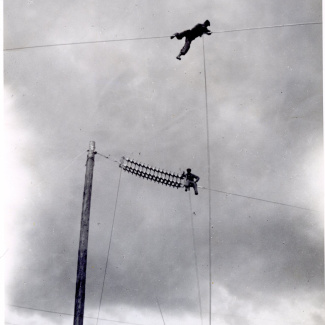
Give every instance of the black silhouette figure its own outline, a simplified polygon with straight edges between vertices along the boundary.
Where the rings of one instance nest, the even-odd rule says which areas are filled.
[[[176,58],[181,61],[181,56],[186,54],[190,48],[191,42],[198,37],[202,37],[203,34],[211,35],[212,32],[206,27],[210,26],[210,24],[209,20],[206,20],[203,24],[199,24],[195,25],[192,29],[183,31],[184,32],[179,33],[175,33],[171,38],[172,39],[176,37],[179,41],[180,40],[184,37],[185,37],[185,43],[179,54]]]
[[[198,195],[197,182],[198,182],[200,178],[197,176],[191,173],[191,169],[189,167],[187,170],[187,173],[183,172],[181,176],[181,179],[184,179],[185,177],[185,182],[184,187],[185,185],[185,191],[189,190],[191,186],[192,188],[193,186],[195,193],[195,195]]]

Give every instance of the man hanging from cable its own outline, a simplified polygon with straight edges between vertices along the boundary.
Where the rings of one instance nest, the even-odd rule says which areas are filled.
[[[210,24],[209,20],[206,20],[203,24],[199,24],[195,25],[192,29],[184,31],[180,33],[176,33],[170,37],[172,40],[175,36],[178,40],[181,40],[184,36],[185,38],[185,43],[179,54],[176,58],[181,61],[181,56],[186,54],[190,48],[191,42],[198,37],[202,37],[203,34],[211,35],[212,32],[206,27],[210,26]]]
[[[189,167],[187,170],[187,173],[183,172],[181,176],[181,179],[184,179],[185,177],[185,185],[184,183],[185,191],[186,191],[190,189],[190,187],[193,187],[195,192],[195,195],[198,195],[197,182],[198,182],[200,178],[197,176],[191,173],[191,169]]]

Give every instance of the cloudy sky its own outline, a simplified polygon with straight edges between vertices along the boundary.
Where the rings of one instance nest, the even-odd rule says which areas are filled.
[[[4,3],[4,104],[6,147],[6,239],[0,262],[6,265],[6,323],[15,325],[72,324],[73,318],[82,198],[87,150],[90,141],[95,141],[98,154],[95,159],[89,238],[85,315],[84,324],[191,325],[274,325],[320,325],[325,323],[324,292],[322,57],[321,0],[252,0],[176,1],[100,0],[77,2],[41,0],[11,0]],[[127,156],[147,164],[177,173],[189,167],[201,178],[198,196],[147,181],[121,171],[115,160]],[[188,54],[180,61],[174,59],[184,43],[168,36],[210,19],[213,34],[194,41]]]

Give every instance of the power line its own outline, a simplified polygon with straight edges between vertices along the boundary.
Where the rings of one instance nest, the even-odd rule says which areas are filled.
[[[171,36],[154,36],[152,37],[145,37],[121,39],[114,39],[98,41],[91,41],[79,42],[63,43],[51,44],[39,45],[22,47],[3,49],[4,52],[8,51],[21,50],[27,49],[44,48],[49,47],[70,46],[78,45],[93,44],[106,43],[115,42],[132,41],[143,40],[147,40],[164,38],[168,38]]]
[[[164,38],[168,38],[171,36],[154,36],[150,37],[141,37],[135,38],[117,39],[113,39],[98,41],[73,42],[67,43],[48,44],[42,45],[27,46],[21,47],[3,49],[4,52],[19,50],[32,49],[52,47],[66,46],[70,46],[90,44],[108,43],[113,42],[133,41],[142,40],[160,39]],[[228,30],[216,31],[211,33],[218,34],[223,33],[236,32],[256,30],[267,29],[280,28],[300,26],[315,25],[319,25],[323,22],[306,22],[304,23],[298,23],[290,24],[276,25],[256,27],[238,29]]]
[[[57,312],[46,310],[29,307],[26,307],[10,304],[7,305],[9,306],[17,308],[31,310],[35,311],[39,311],[48,313],[64,315],[71,316],[73,316],[73,314]],[[86,317],[85,315],[85,318],[93,318],[91,317]]]
[[[96,324],[98,324],[99,317],[101,306],[104,288],[105,283],[106,275],[108,264],[109,255],[112,239],[113,230],[115,221],[116,211],[118,198],[120,186],[121,177],[122,169],[120,171],[118,186],[115,204],[115,208],[114,211],[112,224],[110,236],[109,244],[108,248],[106,264],[105,269],[103,282],[101,294],[99,307],[98,311],[97,320]]]
[[[219,190],[215,189],[213,189],[201,186],[197,186],[200,188],[207,190],[221,193],[245,198],[250,199],[256,200],[269,203],[291,207],[299,209],[301,209],[309,211],[320,212],[319,210],[318,210],[307,208],[302,207],[294,205],[287,204],[269,200],[259,198],[248,196],[232,193]]]
[[[30,310],[43,312],[47,313],[63,315],[70,316],[74,316],[73,314],[56,312],[47,310],[40,309],[28,307],[25,307],[11,304],[7,304],[8,306],[15,307],[17,308]],[[99,318],[94,317],[90,317],[84,316],[84,318],[91,319],[97,319],[102,321],[106,321],[118,323],[130,325],[141,325],[143,324],[136,323],[122,322],[124,321],[111,320]],[[10,324],[9,322],[8,324]]]
[[[307,22],[305,23],[286,24],[281,25],[277,25],[265,26],[258,27],[244,28],[240,29],[226,30],[213,32],[211,32],[216,34],[219,33],[227,33],[232,32],[249,31],[254,30],[271,29],[275,28],[294,27],[299,26],[314,25],[318,25],[323,23],[321,22]]]
[[[110,154],[107,156],[104,155],[98,152],[96,152],[96,154],[101,156],[107,159],[117,163],[120,163],[120,161],[116,159],[112,158],[114,159],[110,158],[111,155]]]

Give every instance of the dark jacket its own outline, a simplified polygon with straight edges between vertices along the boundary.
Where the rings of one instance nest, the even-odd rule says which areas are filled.
[[[181,178],[185,178],[186,180],[194,182],[194,181],[198,182],[200,178],[197,176],[191,173],[186,173],[184,171]]]
[[[208,34],[212,32],[203,24],[197,24],[190,30],[187,36],[189,38],[192,40],[193,40],[198,37],[200,37],[204,34]]]

